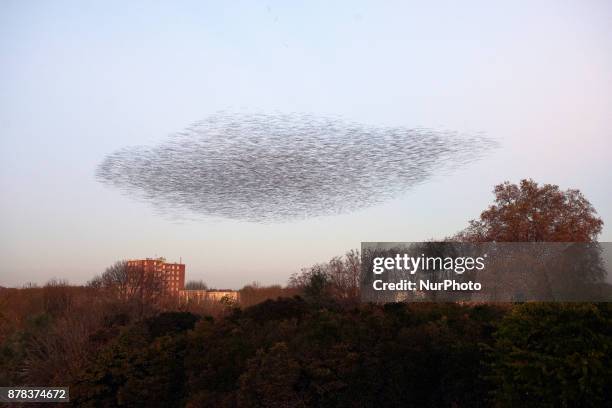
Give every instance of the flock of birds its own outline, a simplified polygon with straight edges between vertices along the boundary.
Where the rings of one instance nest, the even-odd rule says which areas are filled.
[[[474,161],[495,146],[494,142],[482,136],[468,136],[447,132],[399,127],[379,127],[351,122],[336,118],[299,114],[265,114],[219,113],[192,125],[156,146],[124,148],[108,155],[97,168],[96,178],[103,183],[117,188],[128,195],[150,202],[162,213],[171,217],[188,218],[195,216],[216,217],[255,222],[279,222],[345,213],[380,203],[400,196],[412,187],[434,175]]]

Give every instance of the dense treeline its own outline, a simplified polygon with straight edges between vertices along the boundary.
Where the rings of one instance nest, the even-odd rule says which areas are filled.
[[[453,406],[603,406],[612,391],[612,307],[608,304],[546,304],[532,303],[512,305],[403,304],[347,306],[328,297],[298,297],[273,299],[244,309],[232,308],[226,316],[213,317],[184,311],[160,312],[142,319],[130,314],[129,310],[109,308],[91,316],[89,325],[59,314],[45,313],[32,316],[22,329],[3,339],[0,357],[0,381],[7,385],[70,385],[73,402],[79,406],[220,406],[224,407],[363,406],[412,406],[416,407]]]
[[[184,303],[173,297],[162,296],[126,297],[119,291],[93,286],[71,286],[65,281],[52,280],[42,287],[32,285],[22,288],[0,288],[0,385],[47,384],[72,384],[82,367],[88,363],[98,350],[112,340],[126,327],[165,312],[188,312],[194,315],[220,318],[231,313],[234,307],[242,307],[280,296],[294,294],[296,290],[275,286],[269,287],[253,284],[247,286],[241,290],[247,303],[243,305],[230,302],[204,301]],[[108,269],[114,269],[116,264]]]
[[[73,392],[79,404],[94,406],[138,405],[149,406],[255,406],[266,407],[313,406],[452,406],[475,406],[485,404],[491,386],[485,379],[488,369],[482,362],[483,342],[493,347],[493,322],[501,318],[504,311],[491,307],[432,306],[408,307],[403,305],[371,306],[347,310],[328,305],[324,307],[295,298],[267,302],[233,314],[222,321],[202,319],[190,331],[180,324],[155,333],[150,328],[157,319],[129,328],[99,356],[85,372]],[[188,316],[172,316],[183,323]],[[168,316],[160,314],[159,319],[168,320]]]
[[[602,406],[612,391],[612,310],[608,304],[528,304],[511,307],[443,305],[413,305],[393,304],[346,309],[330,304],[323,306],[296,298],[265,302],[244,310],[237,310],[225,319],[200,318],[188,313],[164,314],[125,328],[85,369],[72,390],[77,403],[86,406],[216,406],[274,407],[315,406],[344,407],[367,406],[429,407],[448,406]]]

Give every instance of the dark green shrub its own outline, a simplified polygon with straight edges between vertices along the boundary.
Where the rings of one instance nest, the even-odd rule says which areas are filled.
[[[498,387],[495,394],[497,402],[503,406],[598,407],[609,403],[612,392],[612,323],[609,305],[580,304],[529,303],[516,306],[503,320],[495,336],[495,344],[492,352],[494,380]]]

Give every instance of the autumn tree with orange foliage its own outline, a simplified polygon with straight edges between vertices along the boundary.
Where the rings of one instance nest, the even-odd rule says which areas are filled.
[[[505,182],[494,187],[495,203],[482,212],[479,219],[471,220],[467,228],[454,236],[453,240],[472,242],[594,242],[602,229],[603,221],[598,217],[594,208],[579,190],[573,189],[562,191],[557,185],[547,184],[540,186],[531,179],[522,179],[519,185]]]

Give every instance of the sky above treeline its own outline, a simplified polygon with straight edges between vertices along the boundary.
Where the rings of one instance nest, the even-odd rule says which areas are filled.
[[[284,283],[292,272],[359,247],[361,241],[417,241],[448,236],[461,229],[491,203],[493,185],[530,177],[539,182],[580,189],[596,208],[606,225],[600,239],[612,242],[612,175],[609,158],[612,146],[612,3],[607,1],[421,2],[151,2],[3,1],[0,12],[0,286],[19,286],[28,281],[43,283],[54,276],[82,284],[118,259],[161,256],[186,263],[188,279],[202,279],[212,286],[238,288],[250,282]],[[337,117],[371,126],[420,128],[486,135],[500,145],[480,160],[451,171],[439,172],[395,199],[348,213],[286,222],[263,223],[221,219],[174,220],[163,215],[145,201],[133,199],[96,181],[95,170],[108,154],[127,147],[160,145],[176,132],[219,111],[246,112],[294,112]]]

